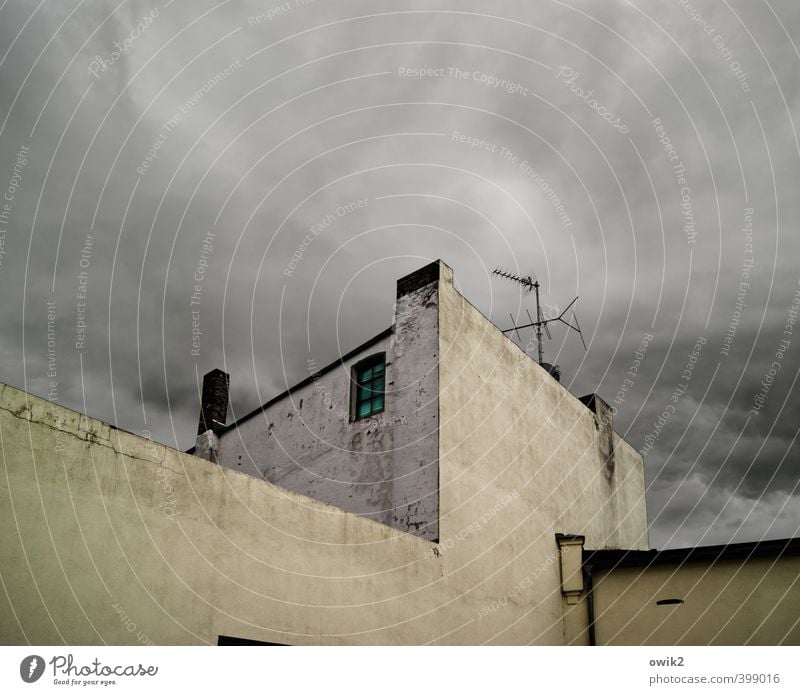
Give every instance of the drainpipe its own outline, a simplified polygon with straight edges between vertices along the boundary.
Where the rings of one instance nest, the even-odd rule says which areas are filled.
[[[590,646],[596,646],[595,619],[595,612],[593,590],[593,565],[589,563],[583,565],[583,571],[585,579],[586,594],[586,598],[588,613],[588,634]]]

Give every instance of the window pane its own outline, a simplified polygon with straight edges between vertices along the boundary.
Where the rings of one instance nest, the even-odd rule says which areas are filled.
[[[354,418],[358,419],[370,416],[370,414],[383,411],[385,403],[385,376],[386,370],[385,355],[381,354],[372,357],[363,363],[364,367],[358,367],[355,376],[355,391]]]

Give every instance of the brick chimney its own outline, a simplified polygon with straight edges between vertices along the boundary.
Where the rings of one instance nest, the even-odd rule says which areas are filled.
[[[215,369],[204,375],[201,402],[201,407],[195,451],[196,456],[216,463],[219,446],[218,432],[226,423],[229,395],[229,386],[230,376],[221,370]]]

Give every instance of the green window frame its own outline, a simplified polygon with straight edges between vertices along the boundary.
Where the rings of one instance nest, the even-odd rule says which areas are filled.
[[[385,353],[379,353],[357,364],[354,368],[354,420],[362,419],[384,411],[385,405],[385,374],[386,370]]]

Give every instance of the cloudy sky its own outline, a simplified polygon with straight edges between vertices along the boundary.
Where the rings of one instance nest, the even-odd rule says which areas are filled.
[[[490,276],[496,266],[539,279],[549,312],[579,296],[578,314],[588,345],[556,328],[545,359],[560,364],[565,385],[577,395],[596,391],[617,408],[616,429],[645,454],[652,544],[655,548],[800,535],[800,462],[798,442],[800,327],[792,323],[800,303],[800,137],[800,6],[792,0],[722,2],[426,2],[326,1],[221,2],[177,0],[38,3],[9,0],[0,4],[0,380],[184,450],[192,445],[198,412],[198,378],[215,366],[232,373],[233,414],[242,414],[306,375],[306,359],[323,365],[391,324],[395,279],[436,257],[453,266],[460,291],[502,328],[532,305],[515,284]]]

